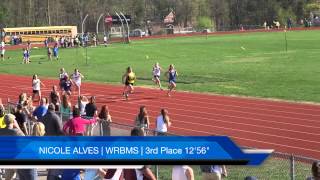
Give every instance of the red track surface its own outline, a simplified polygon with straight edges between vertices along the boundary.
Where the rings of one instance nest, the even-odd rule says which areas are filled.
[[[82,87],[82,94],[89,96],[97,95],[97,105],[108,104],[114,121],[122,123],[133,124],[136,115],[140,105],[146,105],[153,124],[161,108],[168,108],[173,124],[169,131],[182,135],[227,135],[231,137],[241,146],[245,146],[268,149],[274,149],[279,152],[291,153],[304,156],[320,159],[320,106],[316,105],[275,101],[247,98],[180,92],[174,93],[172,97],[167,97],[166,92],[154,89],[141,88],[137,87],[135,93],[131,96],[129,101],[125,101],[121,95],[122,87],[103,84],[88,83],[84,83]],[[31,77],[27,77],[10,75],[0,75],[1,82],[0,87],[0,96],[4,102],[7,97],[16,102],[19,93],[24,92],[31,93]],[[47,79],[42,81],[47,85],[42,89],[43,95],[48,95],[51,86],[59,83],[55,80],[49,80]]]

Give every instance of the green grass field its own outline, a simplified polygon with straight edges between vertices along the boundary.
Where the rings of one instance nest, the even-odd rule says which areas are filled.
[[[290,179],[290,167],[289,160],[280,158],[275,158],[273,157],[266,160],[263,165],[257,167],[247,166],[226,166],[228,175],[224,180],[240,180],[245,179],[246,176],[253,176],[259,179],[264,180],[285,180]],[[311,164],[304,163],[300,162],[296,162],[295,178],[299,180],[305,180],[306,178],[311,176],[310,170],[311,168]],[[171,179],[172,166],[159,166],[159,179],[163,180],[167,180]],[[202,176],[201,171],[199,166],[192,166],[194,172],[195,180],[201,180]]]
[[[163,68],[167,69],[168,65],[173,63],[181,76],[178,79],[178,90],[184,90],[200,92],[208,92],[222,94],[231,94],[249,96],[274,98],[291,100],[320,102],[320,98],[318,94],[320,90],[320,50],[319,46],[320,38],[320,31],[297,31],[295,32],[287,32],[288,46],[288,52],[285,51],[285,41],[284,32],[240,34],[203,37],[187,37],[171,39],[158,39],[138,41],[134,41],[130,44],[113,44],[107,47],[88,48],[88,65],[86,65],[85,49],[81,48],[69,49],[60,49],[59,55],[62,59],[58,62],[48,62],[45,49],[33,49],[31,55],[32,63],[27,65],[21,64],[22,58],[22,50],[16,51],[7,51],[6,54],[10,59],[0,63],[0,72],[25,75],[31,75],[35,73],[41,76],[57,78],[60,67],[65,67],[69,73],[76,67],[80,69],[85,76],[87,81],[103,82],[115,84],[119,84],[122,74],[127,66],[132,66],[138,78],[137,86],[152,85],[151,76],[152,65],[158,61]]]

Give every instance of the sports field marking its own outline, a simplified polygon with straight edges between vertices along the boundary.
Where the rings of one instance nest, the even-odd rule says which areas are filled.
[[[320,152],[320,151],[313,149],[304,148],[293,146],[292,146],[281,144],[269,142],[256,140],[254,139],[249,139],[241,137],[235,136],[230,136],[234,139],[240,139],[248,141],[259,142],[259,143],[268,144],[279,146],[291,148],[295,149],[299,149],[308,151],[317,152],[317,153]],[[189,131],[198,132],[210,135],[218,135],[225,136],[224,134],[220,134],[210,133],[203,131],[199,130],[189,129],[178,127],[173,127],[173,128],[185,130]]]
[[[230,104],[220,103],[215,103],[207,102],[207,98],[205,101],[200,99],[198,100],[199,99],[194,100],[191,96],[187,96],[184,98],[180,99],[176,99],[174,103],[169,101],[164,103],[166,103],[175,105],[178,107],[184,107],[188,108],[194,106],[187,105],[191,102],[196,102],[199,104],[204,105],[200,108],[211,110],[220,110],[224,111],[248,114],[257,115],[264,115],[273,117],[278,118],[288,118],[288,116],[278,115],[267,114],[263,113],[263,114],[259,113],[245,112],[237,110],[229,110],[224,108],[220,108],[220,106],[223,107],[229,107],[242,108],[252,110],[259,110],[271,112],[287,113],[291,114],[300,115],[305,115],[317,117],[320,117],[319,111],[318,114],[303,113],[299,112],[299,113],[295,112],[280,110],[273,110],[260,108],[252,107],[248,107],[238,106]],[[304,118],[290,117],[290,119],[302,120],[304,121],[320,123],[320,122],[316,120],[312,120]],[[99,90],[99,87],[95,87],[95,92],[97,92],[98,96],[100,92],[101,97],[105,97],[108,95],[102,95],[101,93],[106,92],[105,90]],[[151,96],[159,96],[159,94],[153,92],[149,92],[147,93]],[[214,105],[219,105],[219,108],[216,108],[210,107]],[[109,93],[111,89],[107,87],[104,89],[107,89]],[[120,95],[122,91],[117,91]],[[165,93],[163,93],[163,97],[165,97]],[[84,88],[82,92],[86,91]],[[32,90],[30,85],[30,91]],[[11,82],[12,84],[12,81],[8,81]],[[183,103],[178,103],[181,102]]]

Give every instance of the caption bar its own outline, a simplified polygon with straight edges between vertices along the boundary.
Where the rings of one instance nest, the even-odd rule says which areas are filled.
[[[151,164],[165,162],[169,164],[180,164],[183,162],[191,162],[199,164],[212,164],[216,163],[223,164],[260,165],[272,152],[272,150],[263,151],[251,150],[249,154],[241,150],[230,138],[223,136],[213,136],[205,137],[202,136],[198,137],[0,137],[2,144],[0,148],[0,161],[14,161],[19,162],[24,161],[53,162],[64,162],[68,161],[73,162],[85,161],[86,163],[93,164],[99,161],[100,163],[111,164],[115,162],[132,164],[133,162]]]

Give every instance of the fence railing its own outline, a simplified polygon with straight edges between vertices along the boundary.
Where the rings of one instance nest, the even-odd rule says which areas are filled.
[[[261,166],[257,167],[233,166],[228,166],[229,175],[226,179],[243,179],[247,176],[254,176],[260,179],[288,179],[292,180],[305,179],[311,175],[311,166],[314,161],[320,161],[316,159],[290,154],[278,152],[273,152],[269,159]],[[121,123],[115,121],[109,122],[101,120],[94,125],[89,128],[86,134],[96,136],[130,136],[130,131],[134,128],[141,128],[141,127],[133,125]],[[154,171],[157,178],[162,177],[162,173],[168,173],[168,167],[154,166]],[[16,103],[13,103],[8,99],[6,106],[5,106],[7,113],[13,113]],[[158,132],[154,129],[150,128],[142,128],[146,132],[146,136],[156,136]],[[27,133],[31,134],[34,121],[28,119],[27,124]],[[199,167],[193,167],[196,174],[201,174]],[[171,136],[180,136],[180,135],[168,132],[164,135]],[[63,113],[58,111],[57,113],[62,119]],[[253,149],[250,147],[243,147],[243,149]],[[65,114],[67,116],[72,116],[69,114]]]

